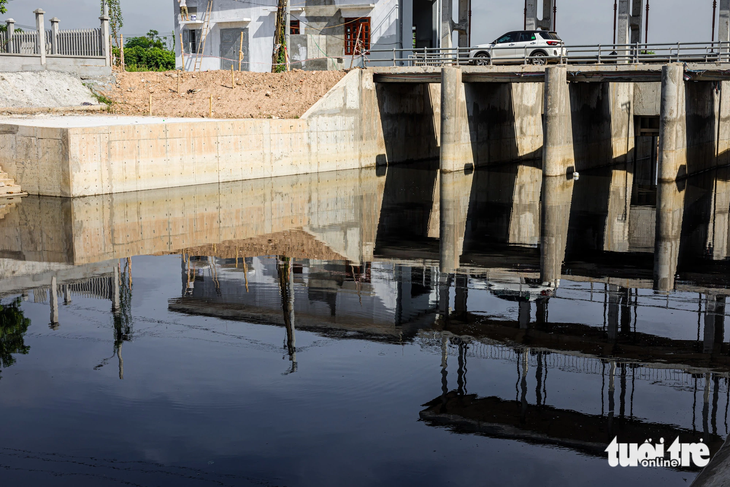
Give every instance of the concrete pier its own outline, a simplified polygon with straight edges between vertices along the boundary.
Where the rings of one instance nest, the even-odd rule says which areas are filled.
[[[575,165],[572,135],[572,129],[569,98],[569,90],[567,82],[567,70],[565,66],[547,67],[545,71],[544,118],[543,175],[548,177],[557,176],[565,176],[568,169]]]
[[[473,174],[447,173],[441,173],[440,178],[440,268],[442,273],[451,274],[460,267],[460,258],[462,254],[473,178]]]
[[[473,154],[469,129],[465,90],[462,80],[462,70],[457,68],[443,68],[442,73],[441,108],[441,136],[440,167],[442,172],[450,172],[463,170],[466,164],[473,164]]]
[[[54,275],[51,280],[50,292],[50,303],[51,309],[50,318],[50,322],[52,326],[58,324],[59,320],[59,311],[57,278]]]
[[[683,167],[686,175],[687,155],[686,113],[684,66],[680,64],[671,64],[663,67],[662,74],[661,101],[658,178],[659,182],[675,181]]]
[[[657,186],[657,200],[654,263],[654,287],[656,291],[668,292],[675,289],[675,278],[678,262],[684,212],[684,205],[685,193],[684,189],[680,190],[675,182],[663,182]]]
[[[574,181],[559,177],[543,177],[542,202],[540,273],[542,282],[557,286],[562,275],[562,265],[565,258],[565,252],[568,233],[570,210],[572,201]]]

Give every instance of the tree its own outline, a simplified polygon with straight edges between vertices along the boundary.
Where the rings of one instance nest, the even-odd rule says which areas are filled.
[[[286,44],[285,21],[284,15],[286,6],[286,0],[278,0],[278,4],[274,35],[272,61],[272,72],[276,73],[286,71]]]
[[[5,14],[7,11],[6,5],[9,0],[0,0],[0,14]]]
[[[118,48],[120,46],[119,41],[119,35],[124,23],[120,3],[121,0],[101,0],[101,12],[104,13],[104,8],[105,2],[108,7],[110,19],[109,23],[111,34]]]

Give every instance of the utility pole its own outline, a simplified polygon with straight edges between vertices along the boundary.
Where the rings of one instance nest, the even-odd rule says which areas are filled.
[[[646,7],[645,31],[645,44],[648,44],[648,38],[649,20],[650,0],[647,0]]]
[[[527,30],[527,9],[528,7],[527,0],[525,0],[524,13],[524,25],[523,30]]]
[[[557,32],[556,24],[557,18],[557,0],[554,0],[553,7],[553,31],[556,32]]]
[[[613,35],[613,43],[615,47],[616,41],[617,21],[618,0],[614,0],[614,14]]]
[[[716,20],[717,4],[717,0],[713,0],[713,4],[712,25],[712,38],[711,40],[714,44],[715,38],[715,32]]]
[[[290,43],[291,25],[291,21],[290,0],[286,0],[285,15],[285,40],[286,70],[290,72]]]

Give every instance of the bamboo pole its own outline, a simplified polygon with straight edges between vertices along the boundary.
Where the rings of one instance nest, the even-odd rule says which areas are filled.
[[[123,71],[126,71],[125,61],[124,50],[124,45],[123,34],[120,34],[120,58],[121,66]]]
[[[242,69],[243,53],[242,49],[243,45],[243,32],[240,33],[239,53],[239,65],[238,67],[239,73]]]
[[[231,75],[232,85],[232,89],[235,89],[236,84],[235,83],[234,67],[235,66],[231,65]]]
[[[180,79],[181,75],[179,73],[177,76],[177,94],[180,95]]]
[[[149,116],[152,116],[152,95],[150,92],[149,99]]]
[[[213,116],[213,96],[211,93],[209,101],[209,117],[212,118]]]

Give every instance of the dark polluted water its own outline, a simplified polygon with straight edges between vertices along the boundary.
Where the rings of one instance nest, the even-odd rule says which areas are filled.
[[[657,187],[620,168],[582,175],[579,180],[543,181],[538,168],[524,165],[441,177],[433,167],[348,172],[69,200],[29,197],[6,209],[0,224],[0,402],[3,411],[0,471],[2,485],[148,486],[451,485],[691,485],[701,468],[611,468],[605,450],[612,440],[704,443],[716,454],[728,434],[730,350],[724,336],[730,188],[722,174],[710,173],[671,188]],[[671,212],[656,212],[656,196],[673,204]]]

